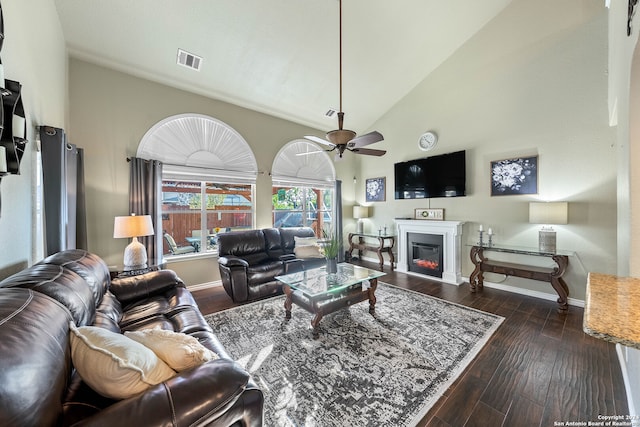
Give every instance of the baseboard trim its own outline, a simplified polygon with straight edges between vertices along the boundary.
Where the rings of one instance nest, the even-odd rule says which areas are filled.
[[[531,290],[503,284],[484,281],[483,285],[489,288],[493,288],[523,295],[530,296],[551,301],[557,301],[558,295],[554,293],[549,293],[533,290]],[[577,299],[569,297],[567,302],[570,305],[584,308],[584,300]],[[468,276],[463,279],[468,283],[469,281]]]
[[[637,416],[638,414],[636,413],[632,391],[631,385],[629,380],[629,376],[628,369],[625,356],[623,353],[623,346],[619,343],[615,345],[623,379],[628,403],[629,413],[630,416]]]
[[[222,284],[221,280],[216,280],[218,281],[207,282],[199,284],[187,286],[188,291],[196,291],[208,289],[214,287],[222,286]]]

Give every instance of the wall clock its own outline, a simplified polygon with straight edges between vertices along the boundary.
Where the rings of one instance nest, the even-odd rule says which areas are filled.
[[[428,151],[433,149],[437,145],[438,138],[435,132],[431,131],[427,131],[419,137],[418,144],[420,149],[424,151]]]

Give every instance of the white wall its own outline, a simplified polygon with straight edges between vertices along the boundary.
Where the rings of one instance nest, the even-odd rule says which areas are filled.
[[[42,253],[37,249],[42,237],[32,232],[33,197],[32,192],[34,179],[32,165],[36,143],[35,125],[51,125],[65,128],[67,99],[67,65],[65,45],[54,2],[47,0],[2,0],[5,33],[5,40],[0,54],[7,79],[19,81],[23,85],[22,96],[28,125],[27,136],[29,141],[21,166],[21,174],[3,177],[1,186],[0,238],[0,277],[4,277],[38,260]]]
[[[269,174],[274,158],[282,146],[291,141],[316,130],[267,115],[146,80],[77,59],[70,59],[70,118],[69,137],[72,142],[84,148],[89,250],[103,257],[109,265],[122,265],[122,254],[127,243],[125,239],[113,239],[113,217],[128,213],[128,189],[129,175],[126,157],[135,156],[141,139],[152,126],[170,116],[186,113],[200,113],[219,119],[238,131],[248,143],[256,157],[259,172],[256,189],[257,228],[271,226],[271,179]],[[191,286],[219,279],[216,259],[210,257],[203,260],[177,263],[170,265]]]
[[[637,237],[640,232],[640,170],[630,167],[640,159],[640,48],[637,43],[640,30],[637,14],[632,27],[632,36],[628,37],[626,31],[627,8],[622,4],[613,2],[611,10],[609,34],[610,56],[609,66],[610,84],[609,100],[612,121],[617,127],[619,153],[618,204],[618,231],[619,262],[618,275],[640,277],[640,243]],[[626,379],[627,391],[631,415],[638,415],[640,410],[640,350],[618,345],[618,354]]]
[[[372,177],[387,176],[387,203],[373,203],[374,218],[367,220],[371,229],[381,224],[392,224],[395,217],[413,216],[414,208],[445,208],[445,219],[467,221],[462,242],[476,242],[478,224],[494,228],[494,242],[522,246],[536,246],[539,226],[528,223],[528,202],[535,200],[569,201],[569,225],[557,227],[559,249],[574,252],[566,277],[572,299],[584,300],[587,272],[616,273],[616,133],[609,125],[607,99],[607,11],[602,1],[592,0],[537,1],[515,0],[374,125],[384,136],[388,154],[381,158],[361,160],[359,182]],[[394,200],[393,163],[458,150],[467,150],[467,197],[423,200]],[[539,155],[538,196],[490,196],[490,161],[529,155]],[[509,277],[506,285],[554,294],[550,284]],[[435,150],[426,153],[418,149],[417,137],[430,128],[440,135]],[[466,246],[463,250],[463,276],[467,277],[473,269]],[[503,276],[486,274],[486,281],[501,281]],[[363,183],[356,199],[364,203]]]

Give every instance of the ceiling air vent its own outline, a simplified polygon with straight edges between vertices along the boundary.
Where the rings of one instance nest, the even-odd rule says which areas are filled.
[[[334,116],[336,112],[337,111],[333,108],[329,108],[325,114],[326,117],[330,118]]]
[[[202,58],[198,56],[178,48],[177,59],[177,63],[185,67],[199,71],[202,63]]]

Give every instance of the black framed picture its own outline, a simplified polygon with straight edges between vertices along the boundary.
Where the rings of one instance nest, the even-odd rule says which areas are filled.
[[[386,188],[385,183],[386,179],[384,176],[379,178],[374,178],[366,179],[366,186],[365,190],[366,196],[366,201],[369,202],[386,201]]]
[[[491,196],[534,194],[538,194],[538,156],[525,157],[501,160],[491,162]]]

